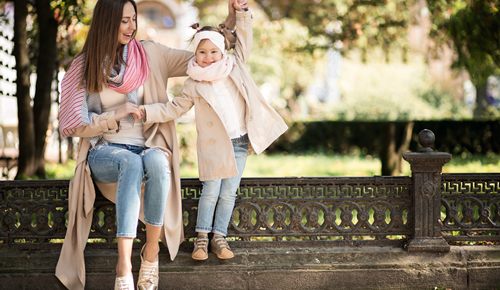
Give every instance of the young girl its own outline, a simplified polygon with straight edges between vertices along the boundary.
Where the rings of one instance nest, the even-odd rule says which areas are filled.
[[[199,203],[196,230],[198,234],[192,256],[196,260],[204,260],[208,258],[208,233],[212,232],[211,249],[219,259],[228,259],[235,257],[225,238],[232,213],[249,146],[258,154],[266,148],[287,129],[286,124],[274,109],[265,102],[245,65],[252,43],[251,15],[246,6],[233,1],[233,6],[236,11],[236,42],[233,55],[226,52],[227,42],[220,30],[212,27],[204,27],[198,30],[193,37],[195,56],[188,64],[187,73],[190,77],[186,82],[181,96],[175,98],[170,102],[161,106],[144,105],[138,107],[145,116],[145,125],[154,122],[164,122],[178,117],[195,105],[195,120],[198,134],[197,141],[198,167],[200,179],[204,183]]]

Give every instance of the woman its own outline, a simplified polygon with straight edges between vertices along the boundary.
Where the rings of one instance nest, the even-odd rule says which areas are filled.
[[[155,289],[158,285],[158,240],[162,238],[169,250],[170,256],[173,260],[183,239],[178,147],[174,122],[144,124],[140,121],[143,117],[138,106],[144,104],[159,104],[168,102],[166,91],[168,78],[186,75],[187,62],[192,56],[191,52],[173,49],[151,42],[138,42],[134,39],[137,28],[137,8],[134,0],[99,0],[95,6],[92,21],[84,47],[80,55],[76,57],[62,82],[62,92],[59,116],[61,133],[65,136],[81,137],[75,175],[70,184],[68,202],[68,228],[55,274],[68,289],[83,289],[85,284],[84,250],[92,222],[95,183],[106,198],[116,203],[118,258],[116,268],[115,289],[134,289],[131,260],[132,247],[139,215],[146,225],[146,242],[141,252],[141,266],[137,285],[139,289]],[[229,4],[230,9],[226,27],[234,26],[234,12]],[[145,191],[141,199],[141,187]]]

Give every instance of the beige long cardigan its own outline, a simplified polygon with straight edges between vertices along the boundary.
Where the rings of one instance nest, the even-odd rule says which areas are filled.
[[[103,132],[114,131],[118,128],[113,112],[107,112],[96,117],[91,124],[77,130],[74,136],[83,137],[79,144],[77,164],[74,177],[71,181],[68,194],[68,224],[65,238],[55,273],[61,282],[69,289],[84,289],[85,283],[85,275],[84,252],[91,226],[95,196],[94,186],[86,159],[90,144],[86,137],[90,137],[102,134]],[[144,124],[145,146],[150,147],[159,147],[168,155],[171,167],[171,188],[169,193],[165,212],[162,239],[168,247],[171,259],[175,259],[180,243],[184,240],[183,229],[180,184],[178,145],[174,122]],[[144,104],[165,103],[169,100],[166,91],[168,78],[186,75],[187,62],[192,56],[192,52],[172,49],[153,42],[143,42],[147,54],[150,73],[144,85]],[[116,184],[96,184],[104,196],[114,202]]]
[[[209,82],[199,82],[189,79],[185,82],[182,95],[174,98],[170,102],[163,105],[145,105],[146,113],[146,124],[171,120],[176,118],[188,110],[194,105],[197,133],[197,150],[199,174],[200,180],[210,180],[231,177],[238,174],[231,141],[218,113],[213,105],[217,94]],[[245,100],[245,120],[250,142],[254,152],[258,154],[268,147],[271,143],[287,130],[287,126],[281,117],[263,98],[245,65],[252,45],[252,14],[248,12],[236,12],[236,30],[237,38],[234,53],[236,61],[235,65],[229,76]]]

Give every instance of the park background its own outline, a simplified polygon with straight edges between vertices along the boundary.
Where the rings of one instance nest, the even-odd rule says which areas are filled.
[[[255,22],[255,42],[249,65],[267,100],[285,117],[290,129],[262,155],[249,157],[245,176],[274,176],[276,178],[244,178],[240,185],[229,234],[238,258],[228,263],[213,260],[203,265],[193,264],[190,254],[195,231],[197,206],[202,184],[195,178],[181,179],[185,242],[173,263],[165,249],[161,251],[160,265],[163,289],[198,289],[212,285],[221,289],[411,289],[495,289],[500,285],[499,224],[500,131],[498,81],[500,63],[498,1],[390,0],[250,0]],[[73,175],[76,139],[60,140],[57,131],[58,84],[75,54],[81,49],[95,1],[67,0],[0,0],[0,124],[2,129],[0,178],[42,179],[25,181],[0,181],[0,257],[0,289],[64,289],[53,273],[72,214],[68,209],[68,179]],[[226,1],[139,0],[139,38],[148,38],[179,48],[187,47],[187,39],[194,32],[187,27],[199,18],[203,24],[217,24],[226,16]],[[93,201],[86,218],[93,223],[85,251],[88,289],[112,288],[116,255],[115,206],[101,194],[84,196]],[[192,115],[185,116],[177,125],[182,153],[182,177],[197,177]],[[424,128],[431,129],[436,135],[435,149],[454,154],[450,163],[448,153],[420,152],[416,136]],[[140,262],[139,249],[146,236],[142,223],[138,228],[133,261],[137,270]],[[178,94],[183,78],[170,83],[169,94]],[[401,155],[411,163],[411,173]],[[329,176],[296,178],[282,176]]]
[[[436,149],[452,153],[454,159],[443,168],[443,172],[500,172],[499,108],[500,104],[499,74],[499,22],[497,1],[358,1],[270,1],[250,1],[254,19],[254,46],[249,62],[251,70],[265,97],[286,120],[291,129],[264,154],[249,157],[244,176],[342,176],[409,175],[409,166],[401,160],[401,153],[418,150],[415,137],[419,129],[429,126],[436,134]],[[73,174],[76,140],[60,138],[57,132],[57,101],[59,97],[59,83],[73,57],[82,47],[95,1],[5,1],[1,3],[0,68],[0,114],[2,158],[15,158],[16,165],[3,171],[5,178],[70,178]],[[188,40],[193,32],[188,26],[194,22],[215,25],[223,20],[227,12],[227,1],[208,1],[138,0],[138,39],[152,39],[172,47],[188,49]],[[177,128],[182,152],[181,177],[196,177],[195,131],[191,113],[180,119]],[[169,93],[173,96],[179,93],[183,78],[170,82]]]

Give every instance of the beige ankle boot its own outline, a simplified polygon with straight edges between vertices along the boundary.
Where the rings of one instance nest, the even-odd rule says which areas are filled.
[[[231,250],[224,236],[214,235],[213,239],[211,241],[211,251],[220,259],[230,259],[234,257],[234,253]]]
[[[192,259],[196,260],[201,261],[208,259],[208,237],[206,236],[198,236],[195,241],[194,244],[194,249],[192,253]]]

